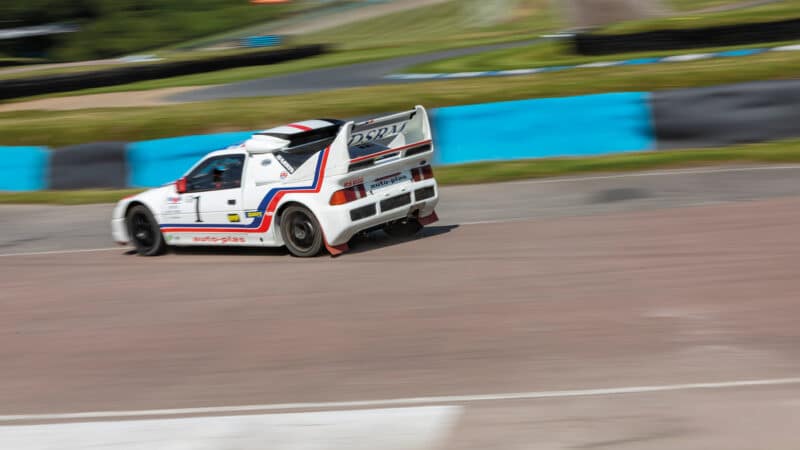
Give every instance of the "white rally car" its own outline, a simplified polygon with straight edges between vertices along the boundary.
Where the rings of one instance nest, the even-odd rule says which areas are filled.
[[[419,105],[413,110],[357,123],[325,119],[300,122],[271,129],[255,134],[243,144],[208,154],[176,182],[123,199],[115,207],[112,220],[113,239],[121,244],[132,243],[140,255],[152,256],[163,253],[168,246],[286,246],[293,255],[304,257],[318,255],[325,247],[334,256],[346,251],[348,241],[359,232],[382,229],[390,235],[411,235],[437,219],[438,187],[431,168],[433,149],[430,124],[425,109]]]

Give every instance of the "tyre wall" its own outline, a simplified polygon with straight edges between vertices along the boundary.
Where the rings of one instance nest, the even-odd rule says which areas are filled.
[[[659,51],[746,45],[770,42],[792,41],[800,38],[800,18],[782,21],[687,29],[662,30],[625,34],[608,34],[578,33],[573,39],[573,45],[576,52],[583,55],[604,55],[633,52]]]
[[[92,71],[23,78],[0,80],[0,100],[84,89],[117,85],[149,80],[249,66],[272,64],[324,54],[328,49],[323,45],[310,45],[294,48],[262,51],[228,55],[210,59],[149,63]]]
[[[56,189],[125,188],[128,184],[126,153],[127,142],[99,142],[65,147],[54,150],[50,159],[49,180],[49,189]]]
[[[655,132],[659,149],[673,149],[727,146],[737,144],[800,137],[800,80],[749,83],[696,89],[669,90],[653,93],[651,101],[655,123]]]

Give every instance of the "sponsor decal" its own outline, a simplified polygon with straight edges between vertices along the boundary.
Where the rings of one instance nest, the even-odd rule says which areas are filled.
[[[277,153],[274,154],[276,158],[286,169],[289,173],[294,173],[294,168],[289,163],[281,154]]]
[[[176,204],[180,203],[182,198],[179,196],[171,196],[167,197],[167,202],[171,204]]]
[[[288,177],[288,173],[286,171],[282,171],[280,174],[280,178],[283,180],[287,178]]]
[[[264,213],[263,217],[257,218],[248,224],[208,224],[188,223],[164,224],[160,226],[164,233],[174,232],[199,233],[263,233],[269,230],[272,224],[272,218],[281,200],[285,194],[318,194],[322,188],[328,158],[330,151],[330,146],[318,154],[314,178],[311,184],[303,186],[277,187],[269,190],[261,201],[257,209]]]
[[[362,177],[358,177],[360,178],[357,178],[345,181],[344,186],[345,188],[359,185],[364,183],[364,178]]]
[[[348,144],[350,146],[356,146],[395,136],[403,132],[406,127],[408,122],[404,122],[401,124],[396,124],[364,131],[357,133],[353,133]]]
[[[228,214],[227,216],[229,222],[236,223],[240,222],[240,216],[237,214]]]
[[[245,238],[241,237],[227,236],[196,236],[192,238],[193,242],[204,243],[225,244],[240,243],[244,243],[246,242]]]
[[[409,177],[405,174],[401,173],[398,173],[379,178],[370,183],[367,189],[370,191],[372,191],[386,187],[391,185],[409,180]]]
[[[263,213],[260,211],[249,211],[245,213],[245,214],[247,218],[259,218],[263,216]]]

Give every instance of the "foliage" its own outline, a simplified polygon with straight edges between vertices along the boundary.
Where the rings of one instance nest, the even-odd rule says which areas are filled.
[[[0,9],[4,28],[54,23],[70,23],[80,26],[79,32],[55,35],[47,39],[48,57],[60,60],[78,60],[110,57],[132,52],[159,47],[196,37],[262,21],[272,20],[293,11],[297,6],[285,4],[269,5],[252,5],[242,0],[139,0],[27,0],[23,2],[4,2]]]

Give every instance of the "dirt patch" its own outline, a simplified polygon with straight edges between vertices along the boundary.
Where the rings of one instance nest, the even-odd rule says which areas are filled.
[[[158,89],[146,91],[136,91],[49,98],[19,102],[0,105],[0,112],[8,112],[28,110],[75,110],[93,108],[114,108],[137,107],[159,106],[176,103],[166,100],[169,96],[186,92],[198,88],[197,86]]]
[[[563,3],[569,21],[573,26],[581,28],[602,26],[622,21],[642,19],[666,15],[669,11],[660,0],[569,0]]]

